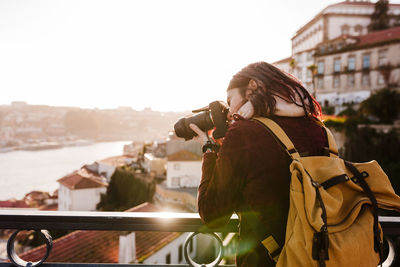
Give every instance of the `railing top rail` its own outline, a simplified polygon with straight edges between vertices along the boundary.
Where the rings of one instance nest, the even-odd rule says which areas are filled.
[[[210,229],[203,224],[198,214],[194,213],[160,212],[100,212],[78,211],[38,211],[26,210],[2,209],[0,212],[0,229],[21,229],[74,230],[108,230],[131,231],[155,231],[178,232],[238,232],[238,217],[234,214],[226,226],[216,229]],[[390,216],[380,216],[379,220],[383,228],[395,229],[400,232],[400,217]]]
[[[198,214],[194,213],[158,212],[99,212],[77,211],[42,211],[20,210],[5,210],[0,210],[0,229],[21,229],[74,230],[108,230],[131,231],[155,231],[178,232],[237,232],[238,219],[237,216],[233,216],[228,224],[222,228],[214,229],[210,229],[203,224]]]

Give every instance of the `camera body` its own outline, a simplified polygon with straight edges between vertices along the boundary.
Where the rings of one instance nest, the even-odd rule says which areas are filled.
[[[215,101],[210,103],[207,107],[200,109],[191,111],[195,114],[182,118],[174,125],[174,129],[177,136],[185,139],[187,141],[198,135],[188,126],[192,123],[198,126],[202,131],[206,132],[214,128],[213,137],[216,139],[224,137],[228,127],[227,117],[229,108],[224,102],[219,101]]]

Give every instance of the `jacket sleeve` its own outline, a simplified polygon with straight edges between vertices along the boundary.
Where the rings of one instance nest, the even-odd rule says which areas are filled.
[[[202,176],[198,192],[198,207],[200,216],[204,223],[213,228],[225,225],[229,220],[234,211],[238,209],[242,195],[240,190],[243,186],[244,177],[246,173],[245,138],[240,126],[240,122],[235,122],[229,129],[225,137],[221,147],[218,153],[210,152],[204,154],[202,168]]]

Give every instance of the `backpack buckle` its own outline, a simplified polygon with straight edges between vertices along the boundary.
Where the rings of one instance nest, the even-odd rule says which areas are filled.
[[[320,185],[319,183],[315,181],[311,181],[311,183],[314,187],[318,188],[321,187],[321,183]]]
[[[350,179],[355,183],[357,183],[364,179],[368,177],[370,175],[366,172],[364,171],[355,176]]]

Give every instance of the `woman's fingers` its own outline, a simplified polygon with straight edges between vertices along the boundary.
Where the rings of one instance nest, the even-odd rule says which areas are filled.
[[[244,118],[246,119],[250,119],[253,116],[254,112],[254,108],[250,101],[247,101],[246,103],[242,105],[240,109],[238,110],[238,114]]]
[[[205,132],[204,132],[196,125],[192,123],[188,125],[190,126],[189,127],[198,135],[201,140],[201,141],[205,143],[208,139],[208,138]]]

